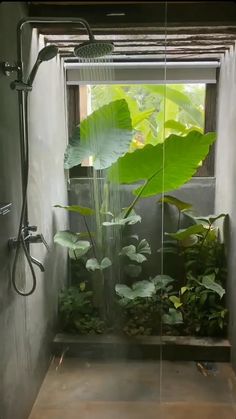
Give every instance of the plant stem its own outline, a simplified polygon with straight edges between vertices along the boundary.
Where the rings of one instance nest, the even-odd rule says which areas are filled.
[[[181,213],[181,212],[182,211],[178,210],[178,219],[177,230],[181,229],[180,228]]]
[[[93,241],[92,235],[89,229],[86,218],[84,215],[83,218],[87,232],[89,236],[92,246],[93,253],[95,258],[97,259],[96,253],[96,249],[94,239]]]
[[[150,177],[147,179],[141,188],[138,194],[135,198],[131,204],[127,209],[126,214],[125,212],[124,218],[127,218],[136,204],[139,199],[140,199],[143,192],[152,179],[159,173],[162,171],[162,168],[157,171]]]
[[[211,224],[209,224],[209,227],[202,241],[199,251],[199,256],[200,256],[203,246],[209,233],[211,229]]]
[[[79,259],[77,258],[75,250],[73,250],[74,256],[76,261],[77,260]]]

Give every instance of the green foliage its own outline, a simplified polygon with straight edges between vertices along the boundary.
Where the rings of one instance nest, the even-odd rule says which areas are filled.
[[[102,85],[92,86],[91,92],[92,96],[91,104],[93,111],[113,100],[125,99],[128,103],[133,127],[137,130],[131,145],[132,150],[142,147],[147,144],[155,145],[163,141],[164,137],[173,132],[179,134],[186,134],[193,129],[202,132],[204,127],[204,113],[205,85],[201,84],[182,84],[163,86],[143,85],[140,84],[136,85]]]
[[[149,244],[146,239],[142,239],[138,245],[137,247],[137,251],[140,253],[145,254],[149,254],[150,256],[151,252],[151,248]]]
[[[56,233],[54,237],[54,242],[59,244],[64,247],[67,247],[71,253],[73,258],[73,254],[76,257],[80,257],[86,254],[91,247],[91,246],[90,242],[86,241],[81,241],[80,238],[80,234],[78,233],[74,233],[70,231],[61,231],[57,233]]]
[[[218,220],[225,217],[226,214],[212,215],[206,217],[188,217],[194,224],[184,229],[181,229],[175,233],[168,233],[168,236],[176,241],[170,242],[168,241],[164,247],[164,251],[177,255],[182,262],[185,273],[185,282],[178,293],[178,300],[171,298],[173,303],[181,303],[180,309],[182,313],[184,322],[182,331],[186,334],[210,335],[220,335],[224,334],[227,323],[227,311],[224,298],[225,293],[226,265],[224,249],[224,245],[219,238],[218,229],[213,224]]]
[[[187,286],[180,298],[182,303],[182,310],[184,321],[184,328],[185,334],[208,336],[215,336],[224,334],[227,323],[227,310],[223,301],[221,301],[225,291],[220,284],[216,282],[213,278],[209,280],[207,277],[199,277],[197,281],[194,277],[188,276]]]
[[[125,265],[124,268],[125,273],[131,278],[136,278],[140,275],[142,271],[142,267],[139,265],[131,264],[127,264],[129,265]]]
[[[92,271],[99,270],[101,271],[111,266],[112,264],[111,260],[107,257],[106,257],[102,259],[100,263],[98,261],[96,258],[92,258],[87,260],[86,264],[86,268],[88,271]]]
[[[109,170],[109,177],[112,182],[117,182],[117,173],[119,173],[118,179],[120,183],[128,184],[144,180],[145,184],[133,191],[140,197],[146,197],[176,189],[188,181],[194,174],[200,163],[206,156],[209,150],[210,145],[215,141],[215,133],[210,133],[203,135],[198,132],[191,131],[188,135],[184,137],[172,135],[165,140],[164,144],[159,144],[155,146],[148,145],[141,149],[127,154],[119,159]],[[165,152],[165,158],[163,161],[163,152]],[[165,173],[164,180],[162,174]]]
[[[125,154],[128,150],[133,136],[133,130],[128,106],[125,100],[121,99],[103,106],[94,112],[81,122],[79,126],[75,129],[65,153],[64,165],[67,170],[80,164],[86,159],[92,156],[93,160],[93,167],[98,170],[107,168],[121,156]]]
[[[183,323],[183,317],[181,312],[176,309],[170,307],[168,313],[163,315],[163,323],[171,326],[181,324]]]
[[[142,263],[147,260],[146,256],[143,254],[151,254],[151,249],[146,239],[142,239],[144,240],[141,240],[137,247],[134,245],[124,246],[121,250],[120,255],[125,256],[126,256],[132,261],[134,261],[138,263]]]
[[[56,205],[53,207],[64,209],[68,211],[74,212],[78,213],[83,216],[94,215],[95,213],[95,211],[94,210],[90,208],[77,205],[66,206]]]
[[[197,234],[202,233],[207,231],[207,229],[204,225],[200,224],[195,224],[185,229],[181,229],[175,233],[164,233],[170,237],[179,241],[182,241],[186,239],[195,234]]]
[[[172,304],[169,299],[173,292],[173,285],[174,279],[166,275],[158,275],[154,278],[152,278],[148,281],[145,280],[134,283],[132,287],[128,287],[124,284],[116,284],[116,291],[120,298],[118,301],[121,308],[121,314],[123,318],[123,332],[129,336],[144,335],[157,335],[160,333],[161,325],[163,321],[164,315],[169,313],[169,309],[171,309]],[[178,315],[176,324],[179,324],[179,315]]]
[[[162,202],[167,204],[174,205],[179,211],[183,212],[192,208],[192,204],[184,202],[173,196],[167,195],[166,195],[162,198],[160,198],[158,202]]]
[[[199,284],[203,286],[205,288],[211,291],[212,291],[220,296],[221,299],[225,293],[225,291],[221,285],[215,281],[215,273],[203,276],[202,280]]]
[[[118,216],[111,219],[111,221],[104,221],[102,224],[102,225],[107,227],[112,226],[118,226],[133,225],[139,222],[141,222],[141,217],[137,214],[136,214],[133,209],[128,217],[125,217],[125,211],[124,211]],[[109,213],[109,214],[113,216],[113,214]]]
[[[125,256],[126,256],[132,261],[134,261],[141,264],[142,263],[148,259],[141,253],[138,253],[136,247],[137,246],[131,245],[128,246],[126,246],[121,249],[120,255]]]
[[[190,179],[206,156],[215,139],[215,134],[211,133],[204,135],[198,129],[193,131],[193,124],[202,124],[202,113],[181,91],[163,86],[155,86],[151,89],[144,87],[148,91],[163,96],[164,90],[172,104],[168,111],[170,117],[165,128],[186,134],[185,136],[171,135],[162,143],[160,143],[161,132],[152,128],[155,107],[150,106],[146,109],[140,109],[135,100],[120,98],[122,91],[116,90],[117,100],[103,106],[94,112],[77,127],[65,154],[65,167],[69,168],[81,163],[85,158],[92,156],[94,170],[108,168],[109,178],[112,182],[128,183],[145,182],[133,192],[137,196],[130,206],[117,215],[109,212],[107,195],[101,209],[98,196],[95,196],[97,234],[94,240],[89,230],[86,230],[91,241],[81,241],[81,234],[66,231],[57,233],[54,241],[68,248],[70,257],[75,259],[74,262],[82,263],[85,269],[90,272],[97,271],[96,283],[102,284],[102,295],[106,296],[106,280],[103,271],[112,265],[112,260],[103,255],[103,232],[110,234],[115,226],[124,229],[141,221],[141,217],[135,213],[133,209],[138,199],[161,193],[178,188]],[[227,320],[224,298],[225,291],[224,284],[225,265],[223,255],[225,250],[219,240],[217,229],[213,226],[214,222],[225,215],[202,217],[191,217],[193,225],[187,228],[181,228],[181,219],[192,206],[168,195],[164,197],[163,202],[174,206],[179,214],[178,227],[176,233],[167,233],[170,240],[166,241],[165,250],[176,254],[183,263],[184,271],[182,284],[167,275],[158,275],[148,280],[143,279],[133,283],[132,279],[141,276],[142,264],[152,252],[146,239],[131,238],[137,242],[122,243],[123,247],[117,251],[129,263],[124,266],[128,284],[116,284],[115,288],[123,321],[123,331],[132,336],[139,334],[158,334],[163,326],[164,333],[173,334],[223,334]],[[94,308],[95,293],[86,290],[86,286],[67,289],[60,298],[59,310],[64,327],[80,333],[101,333],[105,328],[105,324]],[[59,207],[82,215],[87,228],[86,216],[94,215],[94,209],[74,205]],[[181,107],[191,120],[192,125],[188,126],[184,123],[171,119],[176,107]],[[143,148],[133,151],[134,126],[146,134],[145,141],[141,141]],[[99,303],[106,308],[108,301],[102,298]],[[94,177],[94,194],[98,193],[97,184]],[[161,108],[157,118],[162,116]],[[103,320],[109,319],[104,315]]]
[[[85,334],[99,334],[104,332],[105,328],[105,324],[99,317],[97,312],[94,308],[92,302],[92,291],[83,291],[77,287],[71,287],[63,291],[62,291],[59,297],[59,313],[60,325],[63,331],[74,333]]]
[[[134,300],[135,298],[142,297],[151,297],[155,291],[155,287],[154,282],[142,280],[144,281],[139,281],[134,283],[131,288],[126,285],[122,284],[117,284],[115,288],[117,294],[121,297],[130,300]]]
[[[173,287],[171,285],[171,288],[169,287],[172,282],[173,284],[174,280],[174,279],[167,275],[158,275],[152,279],[153,284],[154,283],[156,291],[162,290],[163,291],[168,291],[172,290]]]
[[[203,126],[204,117],[203,112],[196,108],[193,104],[190,98],[185,94],[172,87],[164,85],[146,85],[146,88],[150,91],[155,94],[159,94],[175,103],[179,107],[183,109],[189,116],[191,118],[191,122],[198,125],[199,126]]]

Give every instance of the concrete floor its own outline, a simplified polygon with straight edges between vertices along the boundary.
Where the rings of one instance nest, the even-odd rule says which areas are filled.
[[[172,362],[164,361],[160,370],[160,363],[151,361],[136,361],[107,363],[101,362],[86,363],[74,358],[66,358],[58,368],[59,359],[54,359],[39,393],[29,419],[236,419],[236,378],[229,364],[216,364],[216,370],[206,376],[201,373],[193,362]]]

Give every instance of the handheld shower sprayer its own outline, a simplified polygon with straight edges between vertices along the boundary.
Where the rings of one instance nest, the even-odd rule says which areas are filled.
[[[29,75],[27,80],[27,84],[32,87],[33,83],[39,67],[42,62],[51,60],[52,59],[57,55],[58,51],[58,49],[56,45],[48,45],[41,50],[39,51],[38,56],[34,65]]]

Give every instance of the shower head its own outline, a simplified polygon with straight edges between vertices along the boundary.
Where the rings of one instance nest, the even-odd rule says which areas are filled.
[[[38,55],[37,60],[40,60],[41,62],[50,60],[56,56],[58,52],[58,47],[55,45],[49,45],[43,48],[43,49],[39,51]]]
[[[41,50],[39,51],[38,56],[34,65],[31,71],[27,81],[27,85],[32,86],[34,80],[37,73],[39,67],[42,62],[51,60],[53,58],[57,55],[58,51],[58,49],[56,45],[48,45]]]
[[[82,59],[87,59],[100,58],[107,55],[112,53],[114,47],[112,43],[108,41],[99,41],[94,39],[94,37],[90,38],[90,40],[79,45],[74,48],[74,55]]]

